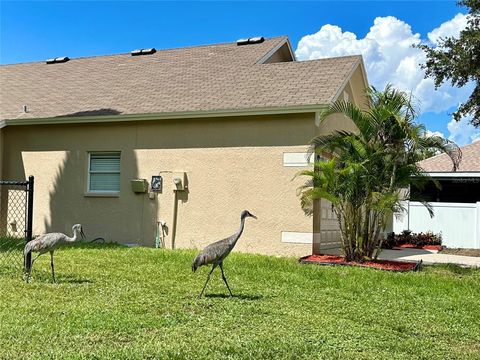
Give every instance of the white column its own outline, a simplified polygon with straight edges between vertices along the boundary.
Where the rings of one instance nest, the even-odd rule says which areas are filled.
[[[408,230],[409,228],[409,201],[402,201],[401,204],[404,208],[405,210],[402,211],[397,213],[393,214],[393,231],[397,234],[401,233],[404,230]]]
[[[476,248],[480,249],[480,202],[476,202],[476,210],[475,225],[474,223],[475,229],[475,234],[476,244]]]

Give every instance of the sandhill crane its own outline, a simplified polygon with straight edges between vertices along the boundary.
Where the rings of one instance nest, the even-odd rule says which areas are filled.
[[[51,258],[51,266],[53,282],[55,282],[54,265],[53,257],[54,251],[61,243],[66,243],[78,241],[79,235],[83,238],[85,237],[81,224],[76,224],[72,227],[73,237],[69,237],[62,233],[49,233],[41,235],[26,244],[24,250],[26,281],[28,282],[29,280],[34,261],[41,255],[50,252]],[[28,254],[33,252],[38,252],[38,255],[28,264],[26,260]]]
[[[229,237],[211,244],[206,247],[199,255],[197,255],[192,264],[192,269],[194,273],[200,266],[212,264],[212,268],[208,275],[206,282],[198,298],[202,296],[212,273],[217,266],[219,266],[222,274],[222,278],[226,285],[231,297],[233,295],[229,286],[223,270],[223,261],[230,253],[243,232],[245,220],[247,217],[258,218],[245,209],[241,214],[241,222],[239,230],[236,233]]]

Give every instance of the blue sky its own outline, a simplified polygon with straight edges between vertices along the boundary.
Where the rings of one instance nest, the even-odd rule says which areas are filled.
[[[416,59],[421,55],[411,52],[408,46],[398,51],[385,45],[390,41],[409,41],[416,36],[423,41],[429,41],[428,33],[446,23],[440,34],[451,31],[452,24],[458,26],[459,21],[451,22],[458,13],[465,13],[465,9],[457,7],[454,1],[394,1],[280,2],[96,2],[15,2],[0,1],[0,60],[1,64],[44,60],[48,58],[65,55],[75,57],[127,52],[135,48],[154,47],[158,49],[233,41],[238,38],[259,35],[267,36],[288,35],[295,50],[303,37],[302,50],[296,54],[302,59],[339,55],[353,51],[364,53],[370,82],[380,87],[388,81],[419,94],[421,113],[420,121],[424,122],[430,131],[437,131],[462,143],[470,142],[478,133],[465,124],[452,135],[449,131],[450,113],[455,110],[457,102],[464,98],[466,93],[446,88],[440,97],[424,83],[420,83],[419,70],[408,68],[406,59]],[[389,33],[389,29],[397,33],[403,33],[404,39],[378,39],[379,34]],[[376,71],[382,63],[389,62],[389,67]],[[411,36],[405,30],[411,27]],[[382,62],[378,63],[378,56],[382,56]],[[390,78],[389,71],[397,75]],[[328,24],[336,27],[321,27]],[[354,38],[347,33],[355,34]],[[410,79],[407,83],[403,78]]]

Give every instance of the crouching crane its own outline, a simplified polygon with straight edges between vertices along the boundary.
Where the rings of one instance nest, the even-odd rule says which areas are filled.
[[[54,263],[53,257],[55,249],[62,243],[69,243],[77,241],[80,236],[83,240],[85,237],[81,224],[77,224],[72,227],[73,237],[70,237],[62,233],[49,233],[41,235],[26,244],[24,250],[26,281],[29,281],[34,262],[40,255],[50,252],[52,277],[54,283],[55,282]],[[38,252],[38,254],[29,264],[27,261],[27,255],[34,252]]]
[[[212,273],[217,266],[219,266],[222,274],[222,278],[226,285],[231,296],[233,296],[224,273],[223,266],[223,261],[229,254],[235,246],[243,231],[246,217],[251,217],[257,220],[257,217],[245,209],[241,214],[241,221],[240,228],[236,233],[229,237],[211,244],[206,247],[199,255],[197,255],[193,262],[192,267],[194,273],[200,266],[212,264],[212,268],[208,275],[206,282],[198,298],[202,296],[209,281]]]

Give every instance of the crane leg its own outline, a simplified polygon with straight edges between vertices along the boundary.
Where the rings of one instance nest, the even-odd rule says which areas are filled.
[[[26,278],[26,282],[28,283],[30,279],[31,275],[31,274],[35,260],[42,254],[40,253],[32,259],[31,262],[29,270],[27,271]]]
[[[54,263],[53,256],[54,252],[52,251],[50,251],[51,259],[51,264],[52,276],[54,284],[56,282],[55,278],[54,267]]]
[[[207,279],[203,288],[199,296],[199,298],[201,298],[210,279],[212,273],[216,267],[218,265],[214,264],[212,267],[212,268],[208,275]]]
[[[230,294],[230,296],[233,296],[232,292],[229,286],[226,278],[224,274],[223,265],[221,262],[219,265],[221,270],[222,276],[222,278],[226,285]]]

